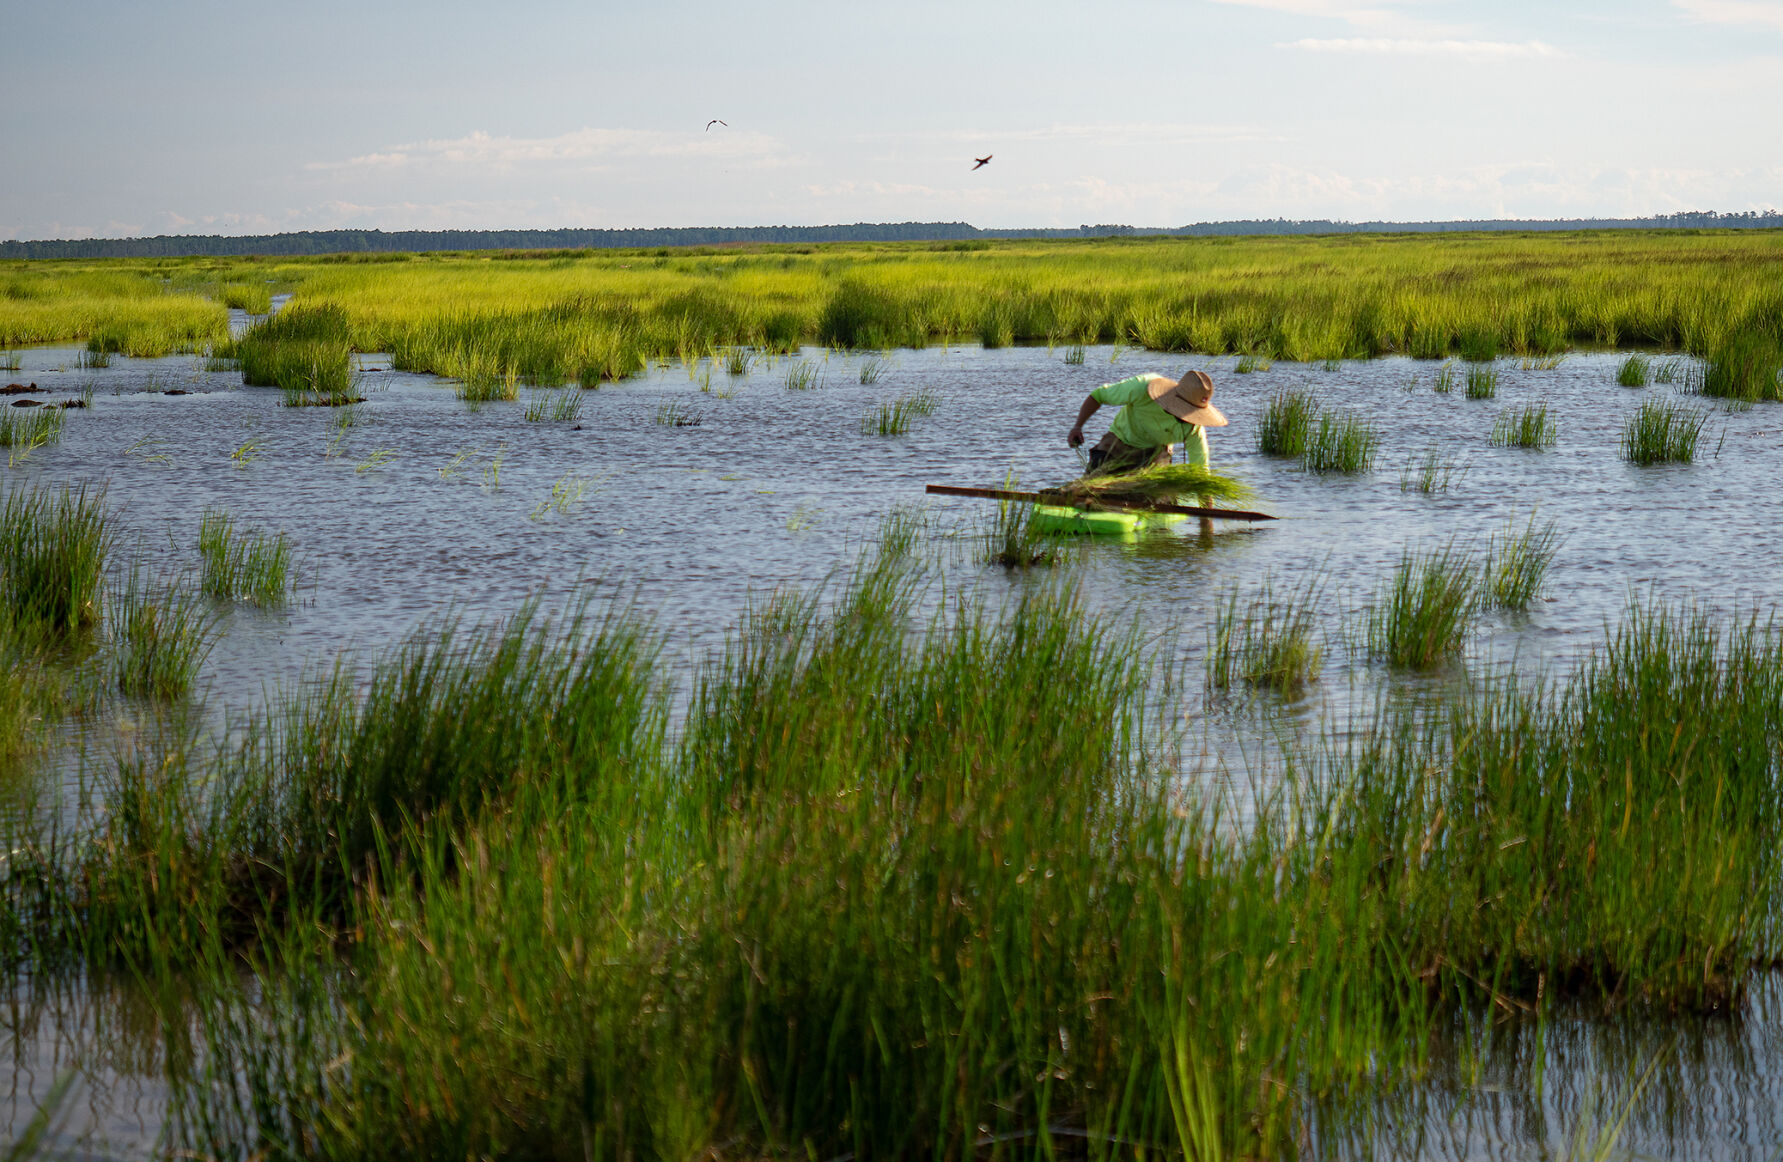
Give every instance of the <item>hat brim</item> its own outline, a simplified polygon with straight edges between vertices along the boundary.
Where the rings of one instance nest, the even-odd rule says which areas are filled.
[[[1209,402],[1198,406],[1176,393],[1180,382],[1157,376],[1148,386],[1148,394],[1153,401],[1178,420],[1204,427],[1219,427],[1228,425],[1228,419]]]

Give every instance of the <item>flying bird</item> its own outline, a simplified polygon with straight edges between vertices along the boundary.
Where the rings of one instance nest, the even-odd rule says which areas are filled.
[[[719,119],[711,119],[707,124],[705,128],[708,132],[713,124],[722,125],[728,127],[728,123]]]
[[[989,163],[994,155],[987,155],[983,157],[974,159],[976,163],[973,167],[974,172],[979,168],[981,168]]]

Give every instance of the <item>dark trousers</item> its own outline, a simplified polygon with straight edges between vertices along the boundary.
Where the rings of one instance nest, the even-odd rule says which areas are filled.
[[[1170,463],[1174,453],[1174,445],[1148,448],[1133,447],[1108,432],[1088,453],[1089,468],[1092,473],[1110,475],[1134,472]]]

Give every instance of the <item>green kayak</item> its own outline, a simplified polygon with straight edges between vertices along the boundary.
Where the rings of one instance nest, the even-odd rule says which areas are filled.
[[[1033,509],[1033,528],[1038,532],[1116,536],[1131,535],[1149,528],[1161,527],[1187,520],[1183,514],[1115,511],[1087,511],[1076,507],[1036,504]]]

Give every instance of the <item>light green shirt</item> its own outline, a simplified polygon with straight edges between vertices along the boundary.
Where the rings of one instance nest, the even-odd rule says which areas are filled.
[[[1143,374],[1099,387],[1089,394],[1101,404],[1122,406],[1109,429],[1117,438],[1136,448],[1151,448],[1184,443],[1187,463],[1204,467],[1208,464],[1208,447],[1203,427],[1178,420],[1149,397],[1148,388],[1150,381],[1164,377],[1152,374]]]

